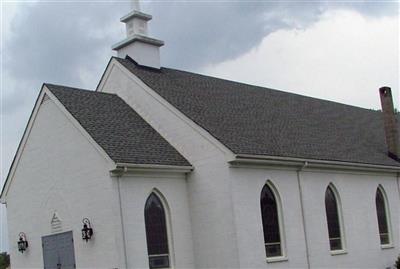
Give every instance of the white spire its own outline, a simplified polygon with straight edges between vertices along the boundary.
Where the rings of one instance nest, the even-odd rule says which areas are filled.
[[[140,10],[140,4],[139,0],[131,0],[131,10],[141,11]]]
[[[153,17],[140,11],[140,5],[139,0],[130,0],[132,11],[120,19],[120,21],[126,24],[126,38],[112,47],[112,49],[117,51],[119,57],[124,57],[127,55],[134,59],[138,64],[148,66],[155,68],[160,68],[160,57],[159,48],[164,45],[163,41],[149,37],[147,24]]]

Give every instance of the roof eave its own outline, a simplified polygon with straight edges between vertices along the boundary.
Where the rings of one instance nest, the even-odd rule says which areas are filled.
[[[397,166],[386,165],[370,164],[350,162],[338,161],[323,160],[302,158],[286,157],[274,156],[256,155],[246,154],[237,154],[233,159],[229,161],[229,164],[234,167],[246,166],[250,165],[257,166],[261,166],[265,165],[270,166],[281,166],[290,167],[298,169],[310,168],[319,169],[351,170],[370,172],[400,173],[400,164]]]
[[[179,166],[181,165],[172,165],[150,164],[142,164],[122,163],[116,163],[116,167],[111,170],[110,171],[111,175],[116,176],[121,176],[128,173],[143,172],[148,172],[171,173],[179,173],[186,174],[192,172],[194,169],[194,167],[189,165]]]

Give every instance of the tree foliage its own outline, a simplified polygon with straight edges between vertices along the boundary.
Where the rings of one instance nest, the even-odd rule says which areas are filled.
[[[400,269],[400,254],[396,261],[395,266],[396,269]]]
[[[4,269],[9,267],[10,265],[10,257],[8,253],[7,252],[3,252],[1,253],[0,254],[0,269]]]

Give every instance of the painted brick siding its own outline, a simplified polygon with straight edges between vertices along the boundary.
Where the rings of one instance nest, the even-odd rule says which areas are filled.
[[[265,169],[243,168],[231,168],[230,177],[232,181],[232,192],[237,232],[238,232],[238,243],[240,263],[240,268],[307,268],[305,239],[301,213],[300,198],[296,171],[288,171]],[[264,240],[261,215],[260,200],[261,190],[268,180],[273,184],[279,194],[282,205],[283,219],[283,231],[285,246],[287,257],[287,261],[271,263],[267,264],[264,246]]]
[[[396,258],[400,254],[399,241],[400,200],[396,180],[396,176],[388,174],[368,174],[333,171],[313,171],[309,170],[300,172],[300,178],[305,216],[305,224],[309,250],[310,268],[386,268],[392,266]],[[233,182],[233,191],[236,226],[238,230],[238,241],[240,264],[242,268],[307,268],[304,233],[302,221],[299,190],[296,171],[284,170],[244,168],[232,168],[231,178]],[[261,190],[267,180],[271,181],[278,191],[282,201],[285,240],[288,260],[275,263],[266,263],[263,245],[263,236],[260,207],[260,196]],[[331,255],[329,248],[328,233],[325,208],[325,191],[330,182],[336,187],[341,200],[346,248],[347,253],[339,255]],[[382,249],[380,245],[375,202],[375,193],[379,184],[383,186],[389,200],[390,216],[393,235],[393,248]]]
[[[41,237],[52,233],[50,222],[56,210],[62,222],[62,231],[73,231],[76,262],[77,268],[89,267],[94,268],[122,268],[120,253],[122,253],[120,244],[118,240],[118,212],[115,208],[117,196],[111,179],[108,172],[110,165],[88,141],[72,124],[58,107],[51,100],[47,100],[40,108],[23,153],[7,197],[7,213],[11,259],[12,268],[43,268]],[[90,217],[94,230],[94,239],[86,244],[81,238],[82,217]],[[16,241],[21,230],[26,233],[29,244],[28,250],[23,255],[17,251]]]
[[[312,268],[335,268],[339,265],[348,268],[385,268],[392,265],[399,250],[399,189],[394,175],[383,174],[373,175],[364,173],[347,173],[339,171],[304,171],[299,173],[303,194],[306,228],[303,227],[297,171],[288,169],[280,169],[230,168],[226,160],[232,157],[205,135],[194,129],[177,114],[145,88],[133,75],[119,66],[112,63],[99,90],[118,94],[148,122],[196,168],[187,178],[187,185],[193,243],[194,261],[195,268],[307,268],[305,229],[307,234],[310,264]],[[263,241],[259,196],[262,188],[267,179],[271,180],[279,191],[282,201],[285,239],[286,243],[287,261],[272,263],[266,263]],[[330,181],[335,184],[341,196],[343,207],[343,213],[347,247],[347,254],[332,256],[329,251],[329,247],[324,202],[325,190]],[[383,185],[389,198],[394,244],[394,248],[382,250],[380,247],[376,220],[375,191],[379,183]]]
[[[166,211],[169,230],[170,252],[173,268],[194,268],[193,249],[192,235],[189,211],[186,180],[184,175],[158,174],[143,174],[124,176],[119,179],[120,183],[123,217],[126,242],[128,264],[128,268],[148,268],[148,261],[145,229],[144,212],[145,203],[151,192],[155,190],[156,192],[166,204],[165,211]]]
[[[226,162],[227,156],[215,145],[181,119],[177,114],[170,110],[161,102],[157,100],[132,78],[132,74],[119,65],[111,66],[110,73],[106,77],[101,91],[115,93],[123,99],[186,158],[196,169],[187,177],[188,187],[188,193],[193,236],[194,263],[196,268],[234,268],[239,266],[236,238],[236,231],[234,225],[230,186],[228,174],[229,170]]]
[[[396,184],[396,179],[395,175],[375,174],[338,173],[320,172],[302,172],[301,178],[304,191],[303,192],[306,224],[309,241],[311,262],[312,268],[335,266],[339,267],[368,268],[386,268],[393,265],[396,258],[400,254],[399,241],[400,196]],[[335,256],[330,255],[327,239],[327,224],[325,215],[324,196],[326,188],[330,182],[334,184],[340,196],[342,207],[344,231],[347,248],[347,254]],[[379,238],[375,201],[376,190],[380,183],[383,187],[388,197],[394,248],[381,249]]]

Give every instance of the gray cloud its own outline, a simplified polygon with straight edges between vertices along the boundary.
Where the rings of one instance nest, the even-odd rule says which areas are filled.
[[[295,27],[303,28],[316,21],[322,13],[328,9],[340,8],[353,9],[369,16],[380,16],[395,15],[398,10],[398,3],[382,3],[366,1],[362,2],[348,3],[329,1],[297,2],[271,2],[251,1],[229,2],[206,2],[190,1],[182,2],[158,1],[144,6],[155,16],[151,24],[151,29],[155,36],[164,40],[167,44],[163,49],[163,62],[168,65],[186,69],[195,69],[206,64],[215,63],[238,56],[258,44],[268,34],[278,29]]]
[[[118,17],[126,8],[126,4],[117,5],[93,3],[72,4],[64,3],[38,3],[21,5],[11,23],[9,36],[4,45],[4,67],[5,71],[3,93],[4,98],[3,102],[2,113],[10,113],[27,101],[32,103],[43,82],[65,83],[69,85],[94,87],[97,81],[85,81],[82,76],[83,71],[99,75],[104,68],[111,54],[110,47],[110,40],[117,39],[118,35]],[[116,25],[115,32],[111,31],[109,25]],[[97,29],[105,29],[101,34],[96,33]],[[14,100],[19,100],[18,104]]]
[[[80,4],[74,3],[40,3],[30,6],[22,6],[12,22],[12,30],[14,34],[5,45],[5,66],[11,77],[27,80],[45,80],[79,83],[79,68],[86,67],[92,68],[91,66],[99,62],[98,55],[100,51],[111,46],[110,41],[118,36],[117,28],[114,33],[109,31],[109,25],[116,24],[118,16],[125,10],[125,5],[113,5],[97,3],[84,3]],[[101,29],[106,30],[100,35],[96,35],[95,31]]]
[[[110,46],[124,37],[123,25],[117,20],[128,11],[128,3],[53,3],[44,3],[21,5],[12,23],[12,37],[5,44],[4,66],[10,80],[19,81],[14,87],[5,87],[16,92],[14,96],[27,91],[37,91],[42,83],[46,81],[78,86],[94,87],[111,53]],[[150,23],[153,36],[167,41],[162,53],[164,65],[187,69],[197,69],[206,64],[215,63],[238,56],[256,45],[270,32],[283,28],[304,27],[318,19],[318,16],[328,8],[351,8],[372,16],[393,15],[398,11],[396,3],[359,2],[350,4],[323,1],[294,3],[290,2],[258,2],[252,1],[230,2],[169,2],[156,1],[143,3],[145,10],[153,14],[154,20]],[[90,80],[82,76],[83,72],[92,74]],[[6,99],[5,110],[11,109]]]

